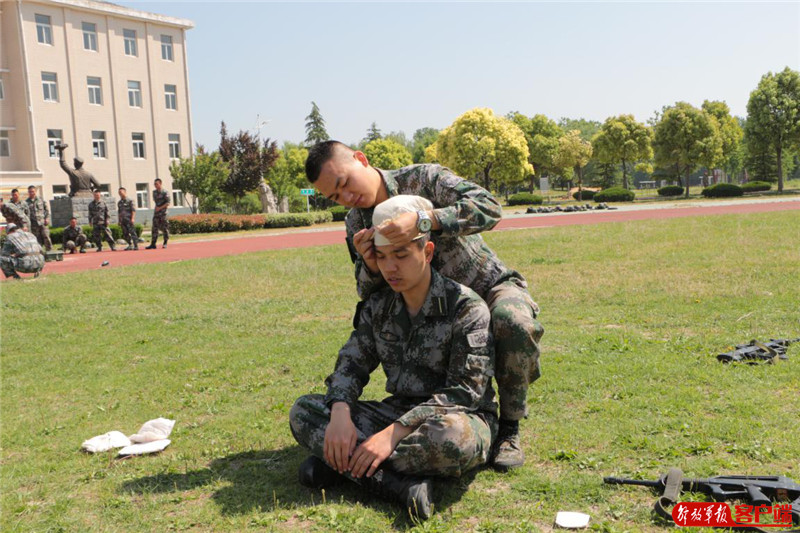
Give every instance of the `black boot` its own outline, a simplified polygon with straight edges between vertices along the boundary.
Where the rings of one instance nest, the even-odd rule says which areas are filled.
[[[144,249],[156,249],[156,245],[155,242],[151,242],[151,244]]]
[[[365,476],[354,481],[371,492],[385,499],[400,503],[414,517],[424,520],[430,518],[432,511],[433,486],[430,478],[422,478],[404,475],[385,468],[379,468],[371,478]]]
[[[299,466],[299,483],[306,487],[314,489],[321,489],[337,485],[341,483],[346,479],[320,459],[314,456],[310,456]]]

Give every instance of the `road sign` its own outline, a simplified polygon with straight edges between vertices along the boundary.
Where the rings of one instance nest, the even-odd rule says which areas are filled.
[[[311,196],[315,195],[315,189],[311,188],[309,189],[301,189],[301,195],[306,196]]]

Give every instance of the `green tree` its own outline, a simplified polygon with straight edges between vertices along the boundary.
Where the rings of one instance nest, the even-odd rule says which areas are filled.
[[[529,153],[529,160],[534,171],[530,176],[529,189],[532,193],[535,186],[535,178],[547,175],[554,170],[554,161],[558,148],[558,140],[565,133],[555,122],[544,115],[538,114],[530,118],[518,112],[513,112],[508,117],[523,131]]]
[[[728,106],[725,102],[705,100],[702,105],[702,109],[716,120],[722,142],[722,164],[723,168],[728,175],[734,175],[741,167],[741,155],[743,132],[738,120],[730,114],[730,110]]]
[[[391,140],[403,147],[410,152],[412,144],[407,138],[403,131],[393,131],[383,136],[383,139]]]
[[[768,73],[762,77],[757,87],[751,94],[747,105],[748,115],[745,132],[748,139],[748,147],[761,148],[768,146],[773,150],[776,158],[778,185],[778,191],[783,192],[784,165],[782,164],[785,150],[800,146],[800,73],[787,67],[777,74]]]
[[[325,127],[325,122],[316,103],[312,101],[312,108],[310,113],[306,118],[305,128],[306,130],[306,137],[305,142],[306,146],[312,146],[317,143],[326,141],[330,139]]]
[[[589,162],[592,156],[593,150],[592,145],[589,141],[582,139],[580,130],[571,130],[559,139],[559,147],[554,162],[557,167],[572,169],[578,180],[578,201],[582,200],[583,169]]]
[[[496,116],[490,108],[475,108],[463,114],[454,121],[452,125],[441,132],[436,142],[430,146],[442,164],[449,167],[462,176],[475,178],[488,190],[492,190],[492,184],[509,187],[521,182],[534,171],[528,160],[529,153],[524,133],[512,122],[505,118]]]
[[[411,154],[406,147],[391,139],[377,139],[371,141],[366,144],[363,151],[372,166],[383,169],[395,169],[412,164],[413,160]]]
[[[229,136],[224,121],[220,133],[221,137],[219,153],[223,161],[228,164],[229,174],[220,188],[226,193],[232,196],[235,202],[234,208],[238,211],[241,198],[257,188],[266,172],[273,166],[278,157],[277,143],[267,138],[261,143],[257,137],[246,131],[241,130],[236,136]]]
[[[425,161],[425,149],[436,141],[439,135],[439,130],[428,127],[417,129],[413,135],[411,152],[414,163],[421,163]]]
[[[592,144],[597,160],[603,163],[612,164],[620,164],[622,168],[623,182],[623,187],[628,189],[628,165],[635,165],[639,162],[648,160],[653,157],[652,140],[652,131],[645,125],[636,121],[633,115],[627,115],[623,114],[615,117],[610,117],[605,121],[596,135],[592,138]]]
[[[362,145],[366,145],[370,141],[381,139],[383,137],[380,130],[377,126],[376,122],[372,122],[369,128],[368,128],[366,136],[362,140]]]
[[[306,185],[305,162],[308,156],[308,150],[303,146],[287,142],[280,151],[275,163],[266,173],[265,180],[272,190],[279,205],[286,198],[292,199],[299,194],[299,189]]]
[[[218,199],[221,188],[227,177],[228,169],[218,153],[207,153],[202,145],[198,144],[196,148],[196,155],[192,158],[183,158],[172,162],[169,169],[172,177],[174,187],[192,195],[192,212],[196,213],[213,199]]]
[[[722,141],[716,121],[711,115],[685,102],[679,102],[665,109],[655,127],[653,145],[657,167],[672,168],[680,183],[682,175],[685,179],[681,184],[685,187],[687,199],[689,192],[689,175],[701,165],[711,169],[722,159]]]
[[[563,116],[558,122],[558,126],[564,131],[578,130],[580,133],[580,138],[586,141],[591,141],[594,136],[600,129],[602,125],[600,122],[581,118],[577,119],[571,119]]]

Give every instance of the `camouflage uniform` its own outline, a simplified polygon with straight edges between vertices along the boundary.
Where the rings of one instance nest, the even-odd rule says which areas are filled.
[[[30,227],[30,221],[26,210],[20,209],[17,204],[10,202],[3,202],[2,207],[0,211],[8,223],[12,223],[17,225],[21,229]]]
[[[135,248],[133,249],[138,249],[138,234],[137,236],[135,225],[132,219],[136,209],[134,202],[131,199],[127,198],[125,200],[121,199],[118,202],[118,216],[123,233],[123,237],[127,243]]]
[[[521,274],[508,268],[486,244],[478,232],[493,229],[502,216],[502,209],[495,199],[484,189],[453,174],[449,169],[436,165],[414,165],[391,171],[380,171],[389,197],[401,194],[422,196],[434,203],[434,213],[442,226],[441,231],[431,232],[431,239],[436,245],[432,266],[448,277],[473,289],[488,303],[491,312],[493,333],[496,344],[496,377],[499,395],[501,420],[516,421],[527,415],[527,389],[540,375],[538,344],[544,330],[536,318],[540,310],[528,292],[526,282]],[[362,229],[370,227],[374,208],[353,208],[346,217],[347,240],[354,263],[359,296],[364,299],[377,289],[386,285],[380,273],[371,274],[353,245],[353,236]]]
[[[92,241],[97,247],[99,252],[102,248],[102,238],[105,238],[113,250],[116,244],[109,228],[108,229],[109,217],[108,208],[102,200],[98,201],[94,200],[88,205],[89,217],[89,221],[92,226]]]
[[[155,245],[157,239],[160,231],[163,231],[164,237],[163,243],[166,245],[169,239],[169,231],[168,224],[167,209],[162,209],[164,210],[154,212],[152,222],[152,230],[151,245]],[[154,207],[165,206],[170,206],[170,201],[169,194],[163,187],[160,191],[156,189],[153,192]]]
[[[87,238],[83,231],[82,227],[78,224],[74,229],[68,225],[64,230],[62,236],[62,249],[67,252],[75,253],[76,247],[80,247],[80,251],[84,251],[86,246]]]
[[[47,203],[37,196],[35,199],[27,198],[26,202],[29,214],[30,222],[30,232],[35,235],[39,243],[43,245],[48,252],[52,249],[52,243],[47,223],[49,223],[49,209]]]
[[[360,442],[395,422],[416,429],[401,441],[385,463],[390,468],[403,474],[457,476],[486,462],[497,430],[496,406],[491,380],[494,358],[489,311],[485,303],[470,289],[444,277],[433,270],[430,289],[423,306],[416,317],[410,319],[401,295],[387,288],[375,293],[359,307],[357,324],[348,341],[340,351],[334,372],[326,379],[327,395],[313,394],[300,397],[290,411],[291,430],[297,441],[318,457],[324,459],[324,434],[330,419],[330,409],[334,402],[348,402]],[[371,373],[381,363],[386,377],[386,391],[393,395],[381,401],[358,401]]]
[[[0,268],[6,277],[11,277],[17,275],[17,272],[28,273],[39,273],[42,269],[44,265],[44,257],[41,246],[33,234],[21,229],[19,229],[7,235],[0,254]]]

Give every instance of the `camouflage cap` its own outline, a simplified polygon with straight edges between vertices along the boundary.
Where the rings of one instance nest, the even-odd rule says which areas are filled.
[[[384,246],[392,243],[380,234],[381,226],[402,214],[410,212],[415,213],[421,210],[433,210],[433,205],[430,200],[419,196],[409,195],[398,195],[392,197],[376,206],[373,212],[372,223],[376,230],[374,236],[374,240],[375,246]],[[419,235],[417,239],[423,235]]]

